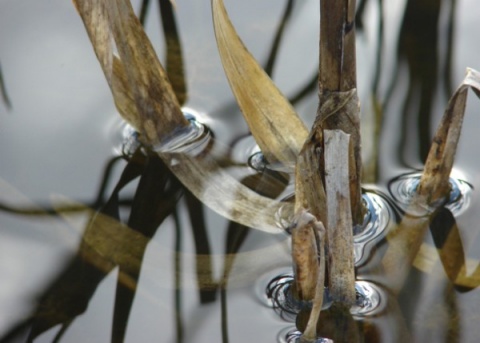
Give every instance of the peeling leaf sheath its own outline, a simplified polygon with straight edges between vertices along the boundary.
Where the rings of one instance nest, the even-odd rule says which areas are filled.
[[[248,51],[238,36],[229,18],[222,0],[212,0],[212,9],[215,33],[220,56],[231,88],[253,135],[267,160],[271,163],[280,162],[287,165],[293,165],[300,150],[309,133],[289,102],[281,93],[258,63]]]

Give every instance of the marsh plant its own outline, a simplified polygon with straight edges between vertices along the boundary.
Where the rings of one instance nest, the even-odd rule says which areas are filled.
[[[362,180],[375,175],[376,160],[365,169],[361,158],[360,105],[357,93],[355,23],[366,1],[357,6],[354,0],[320,0],[319,27],[319,57],[318,77],[308,87],[318,90],[318,107],[312,127],[308,128],[270,77],[273,60],[262,67],[244,45],[228,16],[223,0],[211,0],[212,20],[219,54],[231,89],[258,148],[249,160],[250,167],[256,169],[262,180],[270,180],[268,187],[257,182],[236,179],[225,167],[230,161],[214,152],[215,133],[205,124],[182,108],[187,96],[181,49],[175,22],[175,2],[159,0],[167,52],[165,68],[160,62],[142,26],[149,4],[145,1],[138,19],[129,0],[73,0],[109,86],[118,112],[131,128],[131,133],[124,145],[124,157],[128,162],[113,192],[103,202],[101,194],[92,213],[76,257],[65,271],[40,299],[38,308],[31,318],[11,332],[6,341],[30,324],[29,341],[56,324],[63,325],[56,339],[60,339],[74,317],[81,313],[102,278],[115,267],[119,268],[115,315],[112,342],[123,341],[146,246],[160,224],[171,214],[176,218],[176,201],[184,195],[192,222],[203,223],[202,203],[230,221],[226,253],[234,255],[252,228],[268,233],[289,235],[291,240],[292,275],[274,277],[266,289],[272,305],[279,313],[290,312],[296,320],[296,331],[289,332],[284,339],[290,342],[379,342],[367,319],[379,316],[378,303],[386,303],[395,312],[397,297],[403,289],[412,267],[428,269],[428,263],[421,259],[424,234],[444,213],[446,205],[459,200],[463,196],[450,176],[459,139],[469,88],[480,93],[480,74],[469,68],[462,83],[452,96],[429,149],[423,171],[415,177],[402,217],[393,225],[386,227],[378,225],[377,211],[380,205],[362,190]],[[457,232],[453,229],[444,240],[440,255],[446,273],[453,285],[466,285],[465,264],[458,251],[461,247]],[[199,285],[201,302],[213,302],[218,288],[224,303],[232,260],[227,261],[221,281],[214,281],[210,259],[196,266],[203,272]],[[128,219],[124,224],[120,219],[120,190],[140,176]],[[204,227],[197,224],[193,233],[198,254],[208,256],[210,250]],[[79,280],[76,267],[88,260],[89,283]],[[279,40],[294,1],[288,1],[278,35]],[[405,341],[410,337],[406,328],[398,334]],[[362,275],[377,275],[377,281],[368,281]],[[225,323],[222,330],[224,342],[228,340]],[[381,126],[382,117],[378,116],[374,125]],[[286,197],[284,190],[289,188],[293,191]]]

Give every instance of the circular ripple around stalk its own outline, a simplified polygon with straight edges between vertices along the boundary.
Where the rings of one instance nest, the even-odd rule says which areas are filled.
[[[408,207],[416,192],[416,190],[420,182],[421,173],[411,173],[409,174],[402,175],[392,180],[389,184],[389,190],[392,197],[403,210],[407,211]],[[471,192],[473,188],[471,184],[464,180],[458,178],[450,177],[449,182],[450,180],[451,190],[450,195],[444,206],[450,210],[454,215],[458,215],[464,212],[470,204]]]
[[[386,305],[385,296],[379,287],[374,284],[370,282],[364,281],[356,281],[355,286],[357,299],[356,300],[356,304],[351,307],[350,311],[353,316],[362,317],[372,316],[378,314],[384,310]]]
[[[261,151],[257,151],[249,157],[248,161],[248,165],[252,168],[260,172],[264,171],[266,169],[279,172],[290,173],[290,174],[294,172],[294,165],[284,165],[280,163],[269,163],[265,158]]]
[[[113,151],[115,155],[131,156],[136,150],[140,145],[139,139],[138,138],[139,134],[132,126],[122,119],[116,118],[114,122],[109,125],[107,135],[109,135],[111,140],[113,144]]]
[[[375,244],[382,239],[390,221],[391,215],[391,211],[389,206],[382,196],[371,192],[367,192],[363,194],[363,198],[367,211],[363,224],[354,235],[354,245],[355,265],[360,265],[367,259],[372,248]]]
[[[275,222],[277,226],[278,227],[283,230],[290,234],[291,225],[294,219],[294,215],[293,213],[287,205],[281,205],[275,214]],[[289,198],[285,198],[281,201],[287,201],[291,199],[291,197]]]
[[[211,142],[212,135],[208,127],[201,123],[194,117],[186,113],[185,116],[189,121],[191,125],[175,134],[172,138],[158,146],[153,147],[156,152],[168,152],[183,153],[195,156],[200,154],[205,151],[208,146]]]
[[[280,343],[299,343],[302,333],[295,328],[294,327],[292,328],[286,328],[281,330],[278,335],[277,341]],[[312,343],[334,343],[334,341],[330,339],[326,338],[319,337]]]
[[[255,287],[255,292],[257,297],[263,305],[273,308],[274,310],[282,319],[290,322],[294,322],[299,312],[304,309],[309,309],[312,305],[312,301],[300,301],[295,299],[292,295],[291,290],[291,286],[294,278],[291,268],[283,268],[268,273],[259,278]],[[330,307],[332,302],[327,288],[324,289],[323,309]]]
[[[291,272],[288,273],[278,274],[270,280],[264,289],[264,293],[274,311],[284,320],[290,322],[294,322],[297,315],[302,309],[311,305],[309,302],[301,302],[294,299],[291,293],[291,285],[293,280],[293,276]]]
[[[180,152],[187,153],[194,156],[204,151],[211,142],[212,135],[207,126],[201,123],[191,111],[183,111],[185,118],[190,122],[190,126],[180,130],[167,141],[159,145],[154,147],[154,150],[161,152]],[[130,156],[141,146],[139,139],[139,133],[129,124],[123,120],[115,124],[115,133],[113,138],[114,142],[114,152],[121,155]]]
[[[285,267],[276,268],[266,273],[259,277],[255,283],[254,288],[254,292],[257,299],[264,306],[272,308],[274,305],[274,299],[270,296],[268,291],[270,287],[272,287],[275,279],[279,279],[278,282],[285,282],[289,282],[289,277],[291,278],[292,274],[292,270],[291,266]]]

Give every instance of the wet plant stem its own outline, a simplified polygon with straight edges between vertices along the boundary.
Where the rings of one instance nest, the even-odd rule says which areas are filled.
[[[350,195],[353,224],[360,224],[363,220],[363,208],[361,198],[361,174],[362,166],[360,146],[360,128],[359,119],[360,109],[356,93],[356,58],[355,35],[355,0],[320,0],[320,34],[319,85],[319,105],[313,130],[317,126],[324,130],[341,130],[351,135],[349,165]],[[344,101],[344,106],[340,105]],[[332,102],[332,105],[326,105]]]
[[[354,29],[355,1],[321,0],[319,82],[319,104],[316,119],[297,159],[296,174],[296,197],[295,212],[297,216],[304,208],[326,227],[327,259],[325,283],[329,286],[334,301],[350,307],[355,301],[355,281],[353,247],[353,224],[360,224],[363,220],[363,208],[361,198],[361,167],[359,123],[359,104],[356,92],[355,40]],[[292,231],[292,255],[295,273],[296,296],[303,300],[313,300],[317,286],[319,241],[303,223],[301,215],[297,220]]]

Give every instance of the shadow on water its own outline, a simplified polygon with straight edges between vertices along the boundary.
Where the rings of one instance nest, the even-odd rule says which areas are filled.
[[[404,150],[408,141],[415,138],[418,143],[418,160],[422,162],[426,159],[431,141],[432,113],[437,109],[434,105],[437,99],[439,86],[443,85],[445,91],[442,95],[448,94],[441,101],[441,108],[445,108],[446,100],[452,93],[451,71],[454,21],[456,1],[448,0],[431,0],[413,1],[409,0],[406,4],[397,45],[397,63],[395,67],[396,73],[393,77],[384,103],[385,111],[390,109],[389,105],[391,94],[402,88],[398,84],[398,73],[404,70],[401,66],[406,66],[408,73],[408,82],[406,95],[402,103],[401,114],[401,135],[398,144],[398,152],[397,156],[401,157],[404,166],[410,167],[403,157],[408,154]],[[440,44],[440,40],[444,39],[439,20],[442,11],[447,10],[449,14],[447,26],[448,32],[446,44]],[[441,52],[440,48],[446,49]],[[443,74],[443,78],[438,76]],[[414,133],[414,138],[410,137]]]
[[[117,342],[123,341],[130,311],[139,277],[144,253],[150,239],[164,220],[175,211],[177,201],[182,193],[182,186],[173,176],[157,155],[151,154],[146,157],[137,151],[128,162],[110,197],[97,212],[93,212],[83,234],[82,241],[75,256],[60,275],[55,279],[38,300],[36,308],[29,318],[13,329],[1,342],[15,342],[19,337],[27,335],[27,342],[33,341],[38,336],[57,325],[62,326],[54,341],[59,341],[65,331],[74,320],[87,309],[88,303],[100,283],[113,269],[117,268],[118,276],[112,334],[112,341]],[[130,209],[130,214],[127,223],[123,224],[120,219],[120,201],[119,192],[136,178],[140,178]]]
[[[12,105],[10,99],[8,95],[7,90],[4,79],[3,73],[0,64],[0,93],[2,101],[8,109],[11,109]]]

